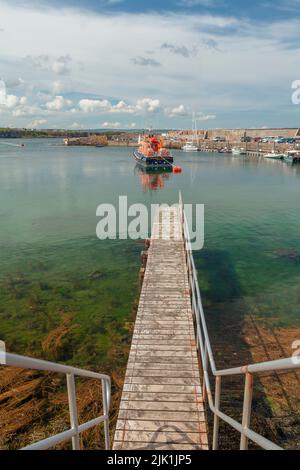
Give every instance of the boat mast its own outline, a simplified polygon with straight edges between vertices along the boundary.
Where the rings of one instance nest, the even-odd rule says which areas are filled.
[[[197,122],[195,112],[193,112],[193,143],[195,143],[198,147],[198,139],[197,126]]]

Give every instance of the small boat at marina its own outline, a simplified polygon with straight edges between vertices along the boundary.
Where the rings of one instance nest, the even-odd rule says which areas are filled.
[[[265,154],[264,157],[265,158],[267,159],[282,160],[285,158],[285,154],[281,153],[278,153],[274,151],[273,152]]]
[[[198,152],[199,148],[198,142],[199,143],[198,137],[197,124],[195,116],[195,114],[193,114],[192,126],[193,128],[193,137],[191,141],[187,141],[183,147],[182,148],[183,151],[186,152]]]
[[[187,142],[182,148],[183,151],[188,152],[198,152],[198,147],[191,141],[189,142]]]
[[[284,161],[288,163],[299,163],[300,161],[300,151],[294,150],[289,150],[284,156]]]
[[[169,150],[164,147],[164,139],[160,136],[149,135],[139,139],[139,148],[135,150],[133,155],[137,163],[147,168],[173,168],[173,164],[174,160]]]
[[[237,147],[233,147],[232,150],[232,155],[238,156],[247,155],[247,153],[245,149],[243,148]]]

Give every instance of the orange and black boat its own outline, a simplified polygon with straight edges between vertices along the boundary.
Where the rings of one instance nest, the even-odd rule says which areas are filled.
[[[160,136],[149,135],[139,139],[139,148],[134,151],[134,157],[137,162],[141,165],[147,168],[172,168],[174,160],[169,150],[164,147],[164,139]]]

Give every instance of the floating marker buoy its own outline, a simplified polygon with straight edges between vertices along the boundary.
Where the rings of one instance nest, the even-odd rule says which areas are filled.
[[[182,173],[182,168],[178,166],[173,166],[173,173],[178,173],[176,174]]]

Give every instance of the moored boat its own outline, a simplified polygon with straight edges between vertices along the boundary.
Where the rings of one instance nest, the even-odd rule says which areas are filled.
[[[135,150],[133,155],[135,159],[139,164],[144,166],[148,168],[160,168],[167,167],[172,168],[174,160],[169,150],[164,147],[164,139],[160,136],[149,135],[139,139],[139,148]]]
[[[300,151],[294,150],[289,150],[284,156],[284,158],[285,162],[290,163],[299,163],[300,161]]]
[[[193,126],[193,137],[191,141],[187,141],[183,147],[182,148],[183,151],[188,152],[198,152],[199,150],[199,143],[197,127],[197,123],[195,115],[195,113],[193,113],[192,128]]]
[[[281,153],[276,153],[274,150],[273,152],[265,154],[264,157],[264,158],[268,159],[283,160],[285,156],[285,154]]]
[[[232,155],[240,156],[241,155],[247,155],[247,153],[245,149],[243,148],[237,147],[233,147],[232,150]]]
[[[188,152],[198,152],[198,147],[192,142],[187,142],[182,148],[183,151]]]
[[[218,151],[218,153],[224,154],[228,154],[233,152],[227,148],[229,147],[223,147],[222,149],[221,147]]]

